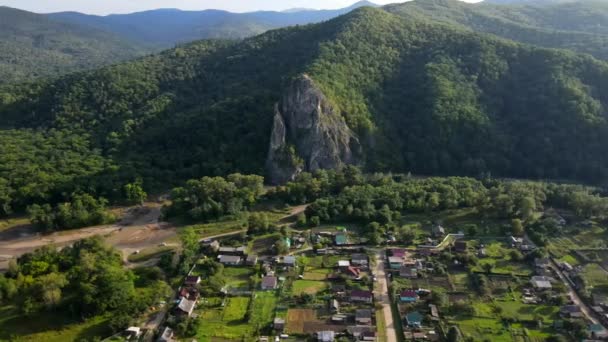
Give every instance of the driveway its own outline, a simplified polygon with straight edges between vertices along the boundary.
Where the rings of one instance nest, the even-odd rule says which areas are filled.
[[[388,290],[388,280],[385,271],[385,250],[376,250],[376,264],[374,274],[376,276],[377,280],[374,287],[374,295],[377,302],[381,304],[385,320],[386,332],[386,342],[397,342],[397,337],[395,329],[391,307],[391,302]]]

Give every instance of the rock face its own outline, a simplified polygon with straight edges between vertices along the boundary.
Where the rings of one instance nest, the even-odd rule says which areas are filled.
[[[355,134],[347,125],[342,117],[334,110],[325,97],[309,76],[303,75],[292,82],[275,108],[274,120],[267,160],[266,164],[269,183],[278,184],[291,180],[300,172],[321,169],[339,168],[346,164],[355,164],[360,151],[360,144]]]

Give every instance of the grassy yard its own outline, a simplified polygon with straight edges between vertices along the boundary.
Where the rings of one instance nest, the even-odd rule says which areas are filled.
[[[224,267],[223,274],[226,279],[226,285],[232,288],[248,288],[250,284],[250,279],[254,272],[253,268],[243,267]]]
[[[277,298],[275,292],[256,292],[250,322],[254,327],[263,327],[267,326],[272,323],[277,302]]]
[[[240,339],[253,335],[253,330],[251,325],[244,320],[246,312],[249,302],[249,298],[245,297],[228,298],[224,307],[219,306],[203,310],[200,314],[202,318],[202,323],[197,335],[197,340],[202,341],[210,341],[214,338],[229,339]]]
[[[303,275],[305,281],[306,280],[311,280],[320,281],[325,280],[332,270],[327,268],[319,268],[307,267],[306,270]]]
[[[314,294],[323,290],[328,286],[326,282],[311,280],[297,280],[293,282],[292,289],[292,293],[295,295],[300,295],[306,293],[310,294]]]
[[[585,265],[581,273],[581,275],[586,282],[587,286],[594,287],[598,287],[602,286],[604,287],[608,286],[608,273],[598,264],[593,263]]]
[[[95,337],[107,337],[110,333],[108,327],[108,317],[95,317],[83,322],[71,320],[59,314],[50,312],[40,314],[30,317],[21,316],[13,306],[0,307],[0,340],[23,341],[34,341],[57,342],[70,341],[91,340]]]

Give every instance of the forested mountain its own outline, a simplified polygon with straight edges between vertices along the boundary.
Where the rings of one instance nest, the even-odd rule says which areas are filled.
[[[563,48],[590,54],[602,59],[608,59],[608,2],[598,0],[565,2],[567,1],[523,1],[508,6],[486,2],[475,4],[470,4],[454,0],[419,0],[406,3],[386,6],[385,10],[408,19],[425,18],[482,32],[525,43],[552,48]]]
[[[93,28],[58,22],[45,16],[6,7],[0,7],[0,83],[7,83],[15,81],[30,80],[37,77],[45,77],[63,74],[67,71],[75,71],[94,68],[143,55],[144,51],[134,43],[125,40],[115,35]]]
[[[167,48],[179,43],[189,42],[201,39],[220,38],[242,38],[252,36],[275,28],[321,22],[341,15],[363,6],[377,6],[370,2],[362,1],[345,8],[334,10],[295,10],[282,12],[266,11],[243,13],[234,13],[218,10],[190,11],[183,11],[175,9],[163,9],[127,14],[100,16],[89,15],[73,12],[68,12],[49,14],[50,17],[59,20],[97,28],[112,32],[144,44]]]
[[[235,172],[264,174],[270,141],[283,141],[286,158],[276,162],[295,163],[307,171],[320,163],[317,155],[308,155],[301,137],[329,152],[340,150],[331,161],[361,164],[369,171],[398,171],[439,175],[491,175],[532,178],[563,178],[600,183],[608,177],[608,128],[606,108],[608,104],[608,64],[587,55],[523,45],[415,16],[407,19],[380,9],[362,8],[324,23],[276,30],[238,42],[200,41],[132,62],[63,77],[57,80],[3,87],[0,91],[0,210],[21,210],[31,202],[62,202],[67,194],[79,190],[111,199],[120,197],[124,184],[142,178],[146,189],[166,189],[189,178]],[[341,159],[348,151],[350,160]],[[306,111],[313,118],[301,117]]]

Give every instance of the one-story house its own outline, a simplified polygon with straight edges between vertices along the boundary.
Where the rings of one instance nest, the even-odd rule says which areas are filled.
[[[360,302],[371,303],[373,300],[373,294],[371,291],[357,290],[352,290],[350,294],[351,301],[356,302]]]
[[[346,233],[336,233],[334,237],[335,243],[335,245],[344,245],[348,244],[348,237]]]
[[[277,317],[276,317],[273,322],[273,326],[274,330],[281,331],[285,328],[285,319]]]
[[[583,317],[583,313],[581,308],[577,305],[565,305],[560,308],[560,314],[563,316],[571,318],[581,318]]]
[[[608,337],[608,330],[607,330],[600,324],[590,324],[588,328],[588,332],[591,338],[600,339],[604,339]]]
[[[366,325],[370,325],[372,322],[372,311],[369,309],[357,309],[355,315],[355,320],[357,324]]]
[[[317,332],[317,340],[320,342],[333,342],[335,339],[335,332],[333,331],[319,331],[321,332]]]
[[[277,277],[273,276],[265,276],[262,278],[261,285],[261,289],[264,290],[273,290],[277,288],[278,284],[278,282]]]
[[[254,266],[256,265],[258,260],[258,256],[253,254],[249,255],[248,255],[246,259],[246,265],[250,266]]]
[[[415,290],[404,290],[403,292],[402,290],[399,296],[401,302],[411,303],[417,301],[419,297]]]
[[[284,256],[282,259],[282,264],[289,267],[295,267],[296,265],[296,257],[294,256]]]
[[[351,255],[351,262],[353,265],[364,266],[368,266],[369,261],[368,260],[368,256],[365,254],[357,253]]]
[[[176,315],[180,315],[182,316],[184,315],[188,317],[191,315],[195,307],[196,303],[196,301],[187,299],[182,297],[179,301],[175,311]]]
[[[352,278],[358,279],[360,277],[360,273],[361,273],[359,269],[355,267],[350,266],[343,270],[343,273]]]
[[[403,259],[402,257],[390,256],[389,258],[388,256],[389,267],[392,269],[399,270],[403,264]]]
[[[467,251],[468,247],[467,241],[461,240],[457,240],[454,244],[454,248],[455,252],[459,253],[463,253]]]
[[[195,286],[201,282],[201,277],[199,276],[188,276],[185,278],[184,285],[187,286]]]
[[[340,311],[340,306],[339,302],[335,299],[333,299],[329,301],[329,310],[333,313],[339,313]]]
[[[396,248],[394,249],[389,249],[388,252],[389,256],[398,257],[403,259],[406,256],[407,252],[403,249]]]
[[[346,260],[339,260],[338,263],[338,267],[341,268],[346,268],[351,266],[350,263],[350,261]]]
[[[171,328],[167,327],[166,326],[162,333],[156,341],[159,342],[170,342],[174,341],[173,338],[173,331]]]
[[[232,266],[236,266],[241,264],[243,259],[239,256],[233,255],[221,255],[217,258],[219,262],[225,265]]]
[[[437,306],[433,304],[429,304],[429,306],[430,314],[433,320],[439,320],[439,314]]]
[[[399,273],[400,277],[411,278],[417,278],[418,276],[418,269],[413,265],[404,265],[400,268]]]
[[[421,314],[417,311],[413,311],[413,312],[408,313],[405,317],[406,322],[409,327],[414,328],[420,328],[422,325],[423,315]]]
[[[552,280],[551,278],[544,276],[533,276],[530,281],[533,287],[538,290],[548,290],[552,289],[552,283],[551,285]]]

